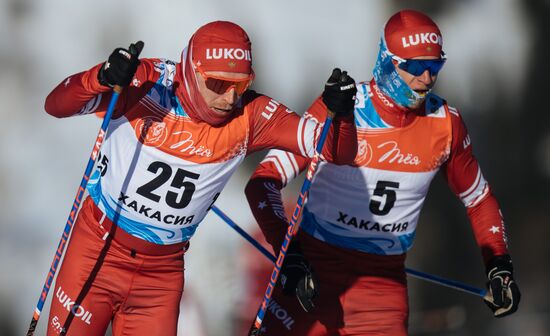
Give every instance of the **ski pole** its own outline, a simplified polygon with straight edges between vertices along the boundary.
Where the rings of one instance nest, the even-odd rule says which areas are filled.
[[[291,241],[299,227],[298,220],[301,214],[311,183],[319,162],[321,153],[334,117],[334,112],[327,110],[327,117],[323,127],[312,159],[306,173],[306,178],[303,184],[294,210],[283,242],[277,259],[276,260],[264,297],[249,335],[258,335],[264,317],[276,283],[288,249]]]
[[[58,267],[62,256],[79,208],[86,190],[86,187],[102,144],[115,107],[119,96],[122,91],[122,87],[118,85],[114,85],[113,92],[106,113],[96,139],[82,179],[77,191],[74,201],[58,246],[56,250],[54,258],[47,276],[26,336],[33,336],[38,322],[38,321]],[[138,57],[144,45],[143,42],[140,41],[133,44],[137,51]]]
[[[484,298],[487,293],[487,291],[461,282],[441,277],[427,273],[408,268],[405,268],[405,272],[409,275],[416,278],[446,287],[461,291]]]
[[[243,237],[263,254],[267,258],[273,263],[277,262],[276,261],[276,257],[272,254],[265,248],[256,240],[252,237],[238,225],[220,209],[217,206],[213,205],[211,209],[216,214],[226,223],[239,233]]]
[[[446,287],[454,289],[478,296],[482,298],[486,295],[486,290],[480,289],[458,281],[448,279],[427,273],[408,268],[405,268],[405,272],[410,276],[426,281]],[[240,234],[263,254],[267,258],[273,263],[277,262],[275,256],[266,249],[257,241],[228,217],[225,213],[215,206],[211,208],[217,215]]]
[[[33,335],[46,299],[56,273],[60,261],[62,256],[79,208],[85,192],[87,183],[99,152],[101,146],[105,137],[106,130],[110,121],[112,114],[122,88],[118,85],[114,87],[112,96],[106,113],[96,139],[82,179],[77,191],[71,210],[62,235],[44,285],[41,294],[28,330],[27,336]]]

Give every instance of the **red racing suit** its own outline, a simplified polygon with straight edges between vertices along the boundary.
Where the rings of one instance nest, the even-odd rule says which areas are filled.
[[[329,162],[321,162],[314,178],[304,210],[297,238],[319,281],[319,293],[313,313],[305,313],[294,298],[283,296],[278,288],[264,323],[268,335],[407,335],[408,304],[404,264],[406,253],[412,245],[420,212],[433,177],[441,168],[451,189],[464,203],[478,245],[486,262],[494,256],[507,253],[506,233],[498,205],[473,155],[471,142],[459,112],[437,96],[430,94],[418,110],[408,110],[396,105],[381,92],[373,81],[357,84],[358,93],[354,110],[357,128],[358,152],[353,164],[337,166]],[[283,241],[288,223],[281,204],[281,189],[293,178],[306,168],[310,160],[281,150],[271,150],[256,170],[246,188],[246,194],[253,213],[269,243],[278,251]],[[322,120],[325,116],[325,105],[318,98],[307,111],[306,118]]]
[[[184,86],[179,64],[164,59],[142,59],[131,85],[121,93],[97,161],[97,166],[88,183],[89,198],[85,202],[75,224],[75,229],[56,283],[47,334],[56,335],[69,324],[69,335],[102,335],[112,319],[114,335],[175,335],[181,295],[183,290],[183,255],[189,240],[233,173],[248,154],[264,149],[277,148],[311,158],[322,125],[298,115],[270,97],[249,90],[243,94],[230,120],[218,128],[190,118],[180,103]],[[112,93],[109,88],[100,85],[96,77],[101,65],[68,77],[55,88],[46,99],[45,108],[48,113],[58,117],[105,112]],[[351,163],[356,153],[356,130],[352,116],[337,119],[329,134],[325,155],[336,163]]]

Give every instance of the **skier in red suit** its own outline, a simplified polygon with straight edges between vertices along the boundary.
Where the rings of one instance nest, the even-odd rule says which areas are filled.
[[[289,249],[280,275],[286,280],[281,289],[277,287],[271,300],[288,320],[267,313],[263,325],[265,335],[407,335],[409,309],[404,264],[407,252],[413,243],[421,209],[431,182],[438,171],[442,170],[450,188],[464,204],[487,270],[489,294],[485,300],[497,318],[516,312],[521,295],[513,276],[512,262],[508,251],[506,231],[497,202],[473,154],[471,140],[458,110],[431,91],[445,60],[440,29],[428,16],[416,11],[404,10],[392,16],[384,27],[373,79],[357,84],[357,97],[354,110],[357,129],[358,154],[351,165],[338,165],[328,162],[320,163],[305,205],[298,234]],[[279,252],[288,224],[282,206],[280,189],[306,168],[311,159],[280,150],[271,150],[256,170],[245,189],[253,214],[275,252]],[[318,98],[308,110],[306,117],[322,121],[326,115],[324,102]]]
[[[114,335],[176,335],[177,320],[184,281],[184,253],[189,246],[189,241],[217,198],[232,174],[247,155],[259,150],[277,148],[307,157],[312,155],[322,125],[309,119],[304,119],[274,99],[248,89],[253,79],[251,43],[245,31],[233,22],[216,21],[201,27],[191,38],[179,64],[162,58],[138,59],[139,44],[131,45],[129,49],[117,48],[107,61],[63,80],[46,99],[45,111],[58,118],[106,111],[114,84],[125,87],[119,99],[98,159],[97,168],[88,183],[89,196],[83,203],[56,282],[48,326],[48,335],[103,335],[111,322]],[[337,114],[324,153],[333,163],[351,163],[356,153],[356,130],[352,111],[355,92],[354,80],[344,72],[335,69],[324,90],[333,93],[324,101]]]

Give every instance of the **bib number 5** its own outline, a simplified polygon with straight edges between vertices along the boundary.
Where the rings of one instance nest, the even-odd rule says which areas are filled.
[[[374,190],[369,207],[372,214],[379,215],[387,215],[393,207],[395,203],[396,199],[396,191],[399,187],[399,183],[390,181],[378,181]]]
[[[199,178],[200,174],[195,173],[179,168],[177,170],[174,175],[171,166],[163,162],[155,161],[150,164],[147,170],[158,175],[150,181],[136,189],[136,192],[140,195],[153,201],[159,203],[161,196],[153,192],[171,179],[170,186],[179,190],[178,192],[172,191],[167,191],[165,197],[166,204],[175,209],[181,209],[186,207],[190,202],[194,193],[196,188],[194,183],[190,181],[186,181],[186,179],[195,180]]]

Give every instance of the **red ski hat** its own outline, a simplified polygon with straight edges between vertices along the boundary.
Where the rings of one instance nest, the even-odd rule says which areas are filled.
[[[393,15],[388,21],[384,28],[384,37],[389,51],[395,55],[404,59],[408,59],[420,56],[433,56],[440,57],[443,55],[442,46],[442,38],[440,30],[433,20],[426,15],[420,12],[412,10],[402,10]]]
[[[234,23],[225,21],[216,21],[207,24],[198,29],[191,39],[190,43],[192,59],[193,63],[203,71],[219,71],[252,74],[251,42],[246,32],[238,25]]]

